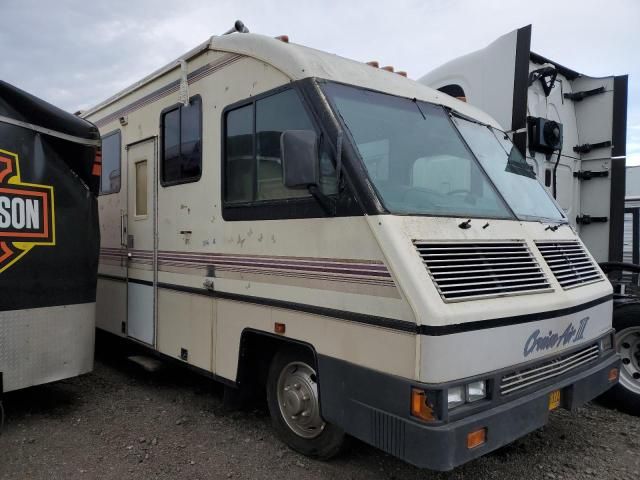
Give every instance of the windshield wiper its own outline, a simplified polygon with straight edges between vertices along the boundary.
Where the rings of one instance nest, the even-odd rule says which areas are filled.
[[[418,103],[417,98],[414,97],[412,100],[413,103],[415,104],[423,118],[423,120],[426,120],[426,117],[424,113],[420,107],[420,106]]]
[[[456,117],[463,120],[483,126],[490,128],[491,128],[491,126],[487,124],[473,118],[460,113],[454,110],[449,107],[444,107],[448,112],[451,117]]]

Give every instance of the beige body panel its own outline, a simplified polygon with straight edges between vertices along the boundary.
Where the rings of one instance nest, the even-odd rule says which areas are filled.
[[[286,337],[311,344],[318,352],[405,377],[415,376],[416,339],[414,334],[288,310],[221,299],[167,289],[162,284],[201,290],[206,279],[213,281],[215,290],[236,294],[321,306],[333,309],[415,322],[412,311],[390,276],[380,279],[348,275],[293,271],[287,265],[296,262],[326,263],[348,269],[350,265],[361,268],[371,265],[385,271],[385,258],[364,217],[269,221],[223,221],[220,200],[221,113],[227,105],[287,83],[291,80],[278,69],[256,59],[208,50],[189,62],[189,72],[213,64],[214,72],[189,84],[189,96],[200,95],[202,102],[203,156],[202,178],[196,182],[164,187],[158,183],[158,236],[156,350],[179,360],[182,348],[188,351],[187,363],[234,381],[236,377],[240,339],[243,330],[248,327],[272,333],[274,322],[286,323]],[[136,237],[131,261],[127,261],[126,250],[120,244],[120,210],[133,186],[124,174],[127,170],[131,178],[137,156],[127,152],[126,146],[157,135],[161,111],[178,102],[178,91],[125,114],[127,126],[122,127],[114,113],[180,77],[176,69],[90,117],[105,133],[122,128],[122,186],[120,192],[99,197],[103,240],[98,287],[98,327],[121,336],[121,324],[126,321],[126,283],[105,276],[126,277],[127,266],[136,270],[136,278],[153,281],[151,250],[138,251]],[[261,259],[282,262],[284,267],[255,269],[250,265]],[[129,197],[128,223],[139,221],[133,214],[135,194]],[[242,267],[230,267],[223,264],[230,260],[244,262]],[[215,276],[207,277],[208,269],[214,264]]]
[[[361,366],[407,378],[413,377],[416,346],[414,334],[401,333],[379,327],[367,326],[342,320],[271,307],[267,307],[226,300],[217,300],[218,322],[218,338],[228,341],[219,341],[216,353],[217,374],[225,378],[235,379],[238,359],[239,340],[244,329],[249,328],[268,332],[273,331],[274,322],[285,323],[287,337],[311,344],[318,353],[348,361]]]
[[[157,349],[162,353],[175,358],[181,358],[181,349],[186,349],[188,353],[187,362],[202,369],[212,372],[216,371],[214,362],[217,333],[216,316],[216,301],[209,297],[180,292],[158,289],[158,322]]]

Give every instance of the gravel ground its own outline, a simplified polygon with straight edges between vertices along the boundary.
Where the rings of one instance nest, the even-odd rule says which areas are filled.
[[[329,462],[313,461],[289,450],[274,437],[266,410],[260,409],[250,412],[227,412],[222,407],[222,387],[183,368],[167,367],[155,373],[145,372],[121,356],[99,354],[93,373],[78,378],[8,394],[4,400],[8,420],[0,437],[0,479],[67,479],[80,478],[125,479],[177,478],[194,479],[286,478],[294,475],[300,480],[329,478],[352,479],[514,479],[640,479],[640,419],[593,404],[574,413],[555,411],[548,426],[500,450],[448,473],[419,470],[360,442],[353,441],[348,452]]]

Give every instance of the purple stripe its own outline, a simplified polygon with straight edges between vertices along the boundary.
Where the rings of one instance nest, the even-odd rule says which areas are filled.
[[[170,260],[183,261],[191,263],[199,263],[208,265],[212,264],[217,265],[233,265],[256,266],[266,268],[293,269],[324,270],[339,272],[355,271],[362,274],[379,275],[389,275],[387,268],[371,267],[366,265],[356,264],[347,264],[311,262],[293,262],[269,260],[254,260],[248,261],[228,259],[218,259],[214,258],[208,259],[202,259],[181,257],[175,256],[164,256],[159,257],[161,261]]]
[[[159,258],[180,257],[204,260],[209,259],[227,259],[235,261],[240,261],[279,262],[283,262],[293,265],[336,266],[343,266],[351,268],[365,268],[383,271],[387,271],[386,267],[382,263],[377,261],[357,260],[346,260],[318,258],[290,257],[247,256],[236,255],[232,254],[202,253],[188,253],[163,251],[159,253]]]
[[[391,281],[368,279],[360,277],[330,276],[319,274],[310,274],[290,272],[273,272],[239,268],[226,268],[226,267],[219,270],[230,272],[260,274],[268,276],[275,276],[297,278],[305,278],[315,280],[324,280],[336,282],[364,284],[382,286],[394,286],[395,284]],[[162,265],[189,268],[179,264],[168,263]],[[200,267],[194,267],[194,269],[200,269]]]
[[[222,254],[170,252],[160,252],[159,257],[160,263],[168,264],[172,261],[181,263],[185,265],[206,267],[211,266],[222,268],[236,267],[285,271],[317,272],[344,275],[383,277],[391,278],[390,274],[384,265],[380,263],[365,263],[356,261],[350,262],[333,260],[319,261],[323,259],[306,260],[300,257],[275,257],[253,256],[242,256]],[[147,250],[132,250],[132,260],[153,260],[153,253]],[[125,254],[124,250],[104,248],[105,256],[110,256],[121,259]],[[110,249],[113,253],[106,253]]]
[[[230,254],[181,253],[177,252],[171,254],[159,252],[159,259],[171,259],[205,263],[231,262],[252,265],[258,264],[263,265],[289,267],[287,266],[318,267],[325,267],[339,269],[388,272],[384,264],[373,261],[356,261],[321,259],[313,259],[307,260],[302,257],[277,257],[255,256],[241,256]],[[131,250],[130,252],[135,257],[145,257],[150,258],[153,256],[153,252],[145,250]],[[106,249],[102,249],[101,255],[126,255],[126,251],[114,249],[110,252]]]
[[[387,272],[375,271],[351,268],[338,268],[290,265],[286,266],[265,262],[256,262],[252,263],[233,261],[216,261],[209,263],[215,266],[222,266],[259,267],[274,270],[287,270],[325,272],[329,272],[341,274],[361,275],[365,274],[371,276],[389,277],[391,275]],[[186,263],[197,265],[207,265],[207,263],[187,260],[182,260]],[[163,261],[172,259],[163,258]]]

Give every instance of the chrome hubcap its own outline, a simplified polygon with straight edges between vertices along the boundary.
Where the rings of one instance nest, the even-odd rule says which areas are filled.
[[[617,350],[620,354],[622,359],[622,367],[620,373],[620,383],[627,389],[637,394],[640,394],[640,327],[631,327],[622,330],[616,333],[616,344]]]
[[[314,438],[321,434],[324,428],[325,424],[320,415],[316,377],[316,373],[310,366],[303,362],[292,362],[284,367],[279,376],[277,388],[277,399],[282,417],[293,432],[299,436],[307,439]]]

